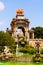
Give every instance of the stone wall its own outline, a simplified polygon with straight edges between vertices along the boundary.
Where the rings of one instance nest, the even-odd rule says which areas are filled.
[[[43,48],[43,39],[29,39],[29,44],[33,46],[34,48],[36,46],[35,43],[38,42],[40,43],[40,48]]]
[[[28,57],[15,57],[14,61],[21,62],[29,62],[33,61],[32,58],[31,58],[27,56]]]

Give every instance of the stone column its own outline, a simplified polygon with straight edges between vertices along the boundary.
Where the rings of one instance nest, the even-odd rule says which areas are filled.
[[[25,37],[28,42],[29,38],[28,28],[25,28]]]
[[[15,38],[15,42],[17,38],[16,28],[17,30],[16,26],[13,30],[13,34],[11,35]]]
[[[30,35],[28,31],[28,39],[30,39]]]
[[[34,33],[32,33],[32,39],[34,39]]]

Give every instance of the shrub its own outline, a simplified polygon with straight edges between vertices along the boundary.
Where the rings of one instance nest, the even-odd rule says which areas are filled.
[[[36,49],[33,48],[29,48],[28,53],[31,54],[35,54],[36,53]]]
[[[36,49],[32,48],[21,47],[20,49],[19,47],[19,51],[24,53],[35,54],[36,53]]]
[[[40,53],[43,54],[43,49],[41,49]]]

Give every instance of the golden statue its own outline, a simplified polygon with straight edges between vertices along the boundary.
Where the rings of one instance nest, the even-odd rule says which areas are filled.
[[[22,15],[24,12],[24,10],[22,9],[17,9],[16,11],[17,15]]]

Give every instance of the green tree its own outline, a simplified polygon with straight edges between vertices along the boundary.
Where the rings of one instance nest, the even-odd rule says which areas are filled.
[[[35,38],[43,38],[43,27],[36,27],[31,29],[35,30],[34,31]]]
[[[15,43],[13,38],[8,32],[4,32],[0,31],[0,50],[3,49],[4,46],[8,46],[11,50],[14,50],[15,46]]]

